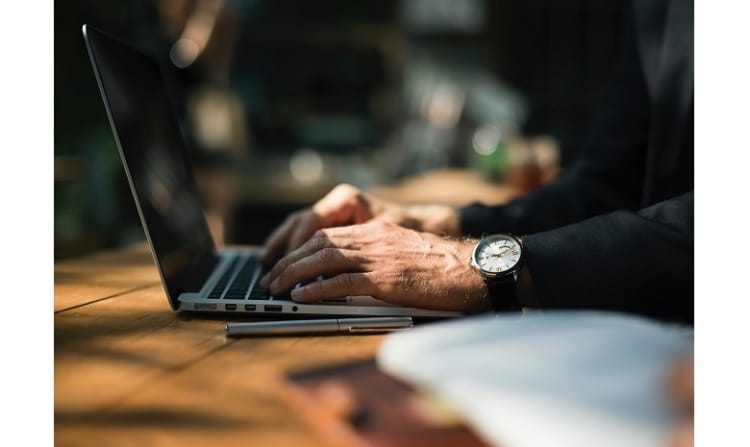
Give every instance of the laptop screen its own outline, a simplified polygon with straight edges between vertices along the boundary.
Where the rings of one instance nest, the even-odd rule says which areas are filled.
[[[177,298],[181,292],[197,292],[204,283],[217,263],[214,244],[208,229],[185,152],[185,145],[167,97],[159,66],[155,60],[115,39],[85,25],[83,31],[94,70],[145,232],[150,244],[172,307],[177,308]]]

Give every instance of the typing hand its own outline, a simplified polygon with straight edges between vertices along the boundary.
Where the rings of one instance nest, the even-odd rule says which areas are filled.
[[[366,222],[382,212],[385,204],[365,195],[358,189],[350,185],[342,184],[333,189],[330,193],[311,207],[291,214],[268,238],[261,254],[261,262],[266,265],[271,265],[277,261],[286,254],[298,248],[318,230],[325,228]]]
[[[467,262],[475,242],[453,240],[427,233],[419,232],[379,220],[374,220],[364,224],[320,230],[307,242],[280,260],[261,281],[261,286],[269,288],[274,295],[290,290],[292,299],[299,302],[314,302],[322,299],[361,295],[374,297],[393,304],[439,310],[463,311],[469,312],[489,309],[486,287],[480,277]],[[326,278],[301,287],[293,288],[297,283],[323,274]]]
[[[310,208],[293,213],[273,232],[266,242],[260,260],[265,265],[270,266],[305,243],[316,231],[327,228],[365,223],[373,219],[393,223],[406,228],[442,235],[460,236],[458,212],[453,207],[442,205],[419,205],[405,206],[389,202],[364,193],[357,188],[346,184],[341,184]]]

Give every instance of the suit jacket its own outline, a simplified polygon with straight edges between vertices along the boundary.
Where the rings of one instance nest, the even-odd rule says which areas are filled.
[[[502,232],[524,235],[524,254],[533,282],[537,299],[542,308],[585,308],[632,312],[657,318],[693,322],[693,2],[674,0],[637,0],[628,8],[622,57],[586,139],[583,155],[554,183],[538,189],[528,196],[501,206],[472,205],[460,210],[462,230],[472,236]]]

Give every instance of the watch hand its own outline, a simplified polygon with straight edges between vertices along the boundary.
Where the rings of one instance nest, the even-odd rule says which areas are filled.
[[[493,255],[496,257],[501,257],[508,253],[510,250],[511,252],[511,248],[507,247],[504,247],[504,250],[499,252],[497,255]]]

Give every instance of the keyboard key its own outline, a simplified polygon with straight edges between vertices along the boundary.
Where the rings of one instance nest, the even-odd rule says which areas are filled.
[[[273,298],[276,301],[292,301],[292,299],[288,291],[287,293],[286,293],[282,295],[274,295]]]
[[[248,256],[244,258],[242,266],[232,282],[224,296],[225,299],[244,299],[257,266],[257,258],[254,256]]]
[[[225,288],[240,259],[238,256],[236,256],[230,260],[228,268],[224,272],[219,280],[209,294],[208,298],[214,299],[218,299],[221,295]]]
[[[261,289],[254,289],[249,296],[249,299],[258,300],[268,300],[271,298],[269,294]]]

